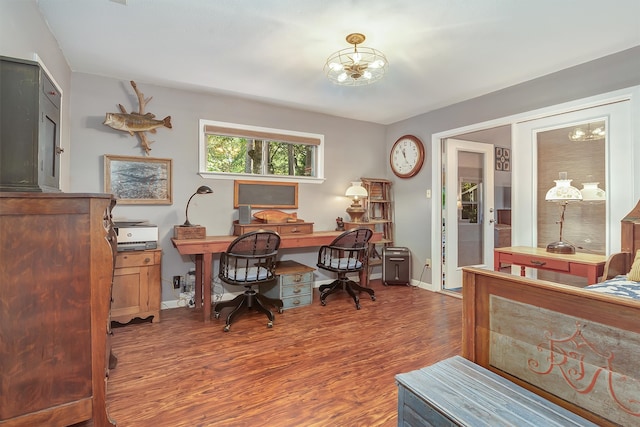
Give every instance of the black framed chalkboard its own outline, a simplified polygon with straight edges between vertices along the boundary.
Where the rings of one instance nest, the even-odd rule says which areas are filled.
[[[298,183],[261,181],[244,181],[236,180],[234,183],[234,209],[242,205],[249,205],[253,208],[263,208],[298,209]]]

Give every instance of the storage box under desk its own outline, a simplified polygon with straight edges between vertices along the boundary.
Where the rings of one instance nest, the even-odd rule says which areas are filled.
[[[288,260],[278,262],[276,272],[278,279],[276,283],[271,285],[260,285],[260,293],[268,297],[283,300],[283,309],[293,308],[312,304],[313,298],[313,283],[315,269],[295,261]]]

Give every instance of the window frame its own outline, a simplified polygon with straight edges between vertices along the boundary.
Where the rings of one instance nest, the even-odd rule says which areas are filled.
[[[199,124],[199,150],[198,173],[202,178],[235,180],[238,179],[245,180],[291,182],[306,183],[324,183],[324,135],[313,133],[271,128],[225,122],[214,121],[205,119],[200,119]],[[208,128],[221,128],[233,130],[236,135],[240,136],[247,132],[245,137],[252,138],[254,134],[272,134],[278,136],[277,142],[288,142],[296,144],[304,144],[304,140],[314,140],[319,142],[317,144],[311,143],[308,145],[315,145],[315,150],[316,166],[317,173],[315,177],[256,174],[235,173],[221,172],[210,172],[206,170],[207,160],[207,140]],[[290,140],[286,139],[290,136]]]

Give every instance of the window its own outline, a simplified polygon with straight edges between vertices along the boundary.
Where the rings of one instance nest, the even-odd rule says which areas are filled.
[[[478,205],[480,184],[476,180],[462,179],[460,186],[460,202],[461,214],[460,218],[463,222],[478,223]]]
[[[323,135],[226,123],[201,120],[200,157],[200,174],[204,176],[235,178],[239,177],[265,178],[271,180],[315,181],[323,179]]]

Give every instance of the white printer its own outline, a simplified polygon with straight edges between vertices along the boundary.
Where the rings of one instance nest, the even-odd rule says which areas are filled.
[[[133,251],[151,249],[157,249],[158,233],[158,227],[145,221],[114,221],[114,227],[117,237],[117,251]]]

